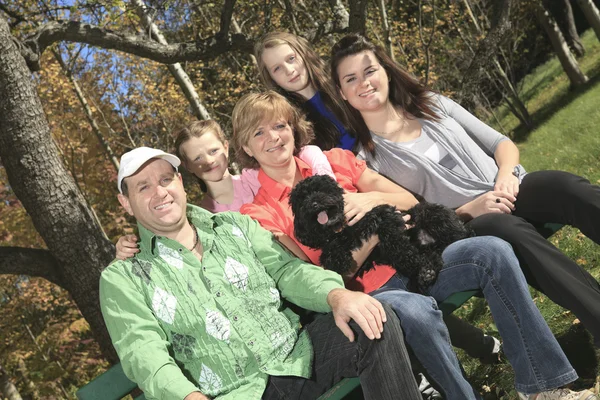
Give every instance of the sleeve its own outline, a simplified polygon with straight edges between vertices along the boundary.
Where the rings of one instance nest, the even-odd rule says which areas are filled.
[[[263,206],[252,203],[248,204],[241,206],[240,213],[246,215],[259,222],[262,227],[267,230],[274,233],[285,233],[283,228],[277,222],[277,216],[270,212],[268,208]]]
[[[355,155],[350,151],[336,148],[331,150],[324,152],[329,162],[334,173],[350,180],[355,187],[359,179],[367,167],[364,160],[357,159]]]
[[[437,96],[442,109],[446,112],[448,116],[454,119],[467,133],[477,144],[481,148],[490,156],[493,157],[498,144],[503,141],[510,139],[484,123],[469,112],[457,103],[447,97],[441,96]]]
[[[319,147],[312,145],[308,145],[303,147],[298,156],[311,167],[314,175],[328,175],[335,179],[335,176],[333,172],[330,164],[327,158],[323,152]]]
[[[239,227],[243,230],[250,241],[253,251],[265,267],[266,271],[274,280],[283,297],[302,308],[318,312],[328,312],[332,310],[326,300],[330,291],[337,288],[344,288],[343,280],[339,274],[300,260],[293,255],[275,240],[272,234],[263,228],[255,221],[247,216],[237,214],[232,216]]]
[[[135,382],[150,398],[163,399],[184,399],[189,393],[200,390],[185,377],[181,370],[169,353],[169,343],[166,335],[157,321],[152,311],[146,303],[143,295],[128,275],[123,271],[131,265],[127,260],[111,264],[102,274],[100,281],[100,300],[101,310],[113,344],[117,352],[126,376]]]
[[[258,179],[259,169],[243,168],[241,175],[241,180],[245,190],[249,191],[253,199],[253,197],[257,195],[259,188],[260,190],[261,185]]]

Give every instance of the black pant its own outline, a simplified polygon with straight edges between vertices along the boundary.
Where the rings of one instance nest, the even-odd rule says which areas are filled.
[[[516,209],[512,215],[504,214],[487,214],[476,218],[468,223],[478,235],[490,235],[500,237],[512,245],[528,283],[548,296],[551,300],[574,313],[584,325],[594,335],[596,346],[600,347],[600,285],[590,274],[561,252],[537,232],[532,223],[536,224],[549,222],[571,225],[580,229],[585,235],[596,243],[600,243],[600,186],[592,185],[584,178],[563,171],[539,171],[527,174],[521,184],[515,205]]]
[[[306,327],[312,342],[314,354],[312,377],[308,379],[291,376],[270,376],[267,387],[263,395],[263,399],[315,399],[342,379],[348,377],[360,377],[361,386],[366,399],[399,399],[422,400],[411,370],[410,363],[399,321],[392,309],[384,305],[387,317],[382,338],[378,340],[369,340],[355,322],[350,323],[356,335],[354,342],[350,342],[337,327],[331,313],[318,317]]]

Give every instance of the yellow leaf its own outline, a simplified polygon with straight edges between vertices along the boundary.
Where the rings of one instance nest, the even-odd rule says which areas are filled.
[[[579,324],[580,322],[580,320],[578,319],[574,319],[576,320],[573,320],[572,324],[575,325]]]

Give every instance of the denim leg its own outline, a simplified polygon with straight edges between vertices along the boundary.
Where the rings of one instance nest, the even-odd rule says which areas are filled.
[[[380,302],[389,304],[399,317],[407,344],[411,347],[415,355],[426,370],[428,374],[435,382],[448,400],[458,399],[460,400],[475,399],[473,389],[462,375],[458,360],[450,342],[449,334],[442,318],[442,312],[438,310],[436,301],[431,297],[409,292],[404,288],[404,284],[398,278],[394,277],[380,289],[370,294]]]
[[[318,317],[306,327],[312,342],[314,354],[312,375],[310,379],[290,376],[270,376],[268,384],[262,398],[268,400],[315,399],[342,379],[348,377],[359,377],[365,399],[393,399],[420,400],[421,396],[410,367],[410,361],[404,343],[402,330],[399,321],[389,306],[384,304],[387,317],[381,340],[369,340],[358,325],[352,321],[350,325],[356,335],[354,342],[350,342],[336,325],[332,313]]]
[[[577,379],[576,374],[530,296],[526,281],[510,245],[501,239],[490,236],[483,236],[458,241],[449,246],[442,254],[445,264],[436,282],[428,291],[437,301],[442,301],[452,294],[460,291],[481,289],[487,301],[503,342],[504,351],[515,372],[515,386],[518,391],[525,393],[535,393],[559,387]]]

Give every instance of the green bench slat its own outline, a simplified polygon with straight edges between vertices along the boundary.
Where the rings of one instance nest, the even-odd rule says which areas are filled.
[[[99,376],[78,390],[75,394],[79,400],[118,400],[131,393],[138,386],[126,377],[120,364],[116,364]],[[143,394],[134,398],[136,400],[146,400]]]

